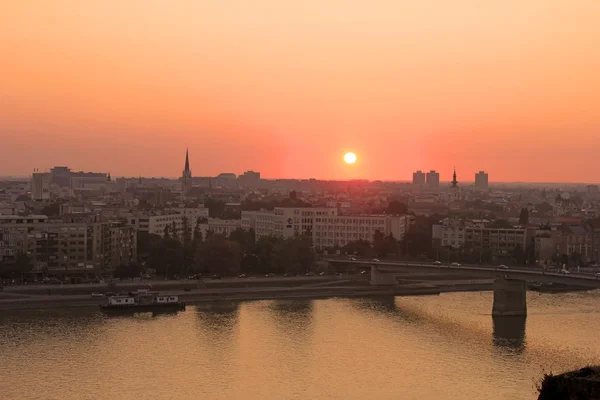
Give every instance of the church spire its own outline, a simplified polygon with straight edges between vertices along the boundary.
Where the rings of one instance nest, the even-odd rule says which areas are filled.
[[[189,162],[189,155],[187,147],[186,152],[185,165],[182,174],[181,182],[182,186],[182,200],[185,200],[188,194],[192,188],[192,173],[190,169]]]
[[[186,157],[185,161],[184,174],[188,172],[190,172],[189,161],[188,148],[186,148]]]
[[[458,184],[456,172],[456,170],[454,166],[453,178],[452,182],[452,186],[453,188],[457,188]]]

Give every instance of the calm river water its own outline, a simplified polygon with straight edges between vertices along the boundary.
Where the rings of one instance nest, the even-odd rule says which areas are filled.
[[[264,399],[269,400],[296,399],[536,399],[535,382],[546,372],[580,367],[588,363],[600,363],[600,291],[574,294],[528,294],[529,315],[526,320],[510,318],[493,321],[491,315],[492,293],[456,293],[425,297],[401,297],[394,299],[340,299],[305,301],[263,301],[217,306],[188,307],[185,313],[107,317],[93,310],[66,309],[0,313],[0,399]]]

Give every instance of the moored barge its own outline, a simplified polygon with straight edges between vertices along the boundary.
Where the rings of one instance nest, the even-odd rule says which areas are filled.
[[[162,310],[185,310],[186,306],[184,302],[180,301],[178,295],[162,295],[157,292],[137,292],[124,295],[115,295],[107,297],[107,303],[100,306],[102,310],[108,311],[119,310],[147,311]]]

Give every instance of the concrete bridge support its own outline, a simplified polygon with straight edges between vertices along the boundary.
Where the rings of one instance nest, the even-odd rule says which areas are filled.
[[[381,273],[376,266],[371,266],[371,277],[370,284],[375,286],[390,285],[396,285],[397,283],[395,274],[389,273]]]
[[[527,288],[526,282],[521,280],[513,280],[502,278],[497,278],[494,282],[493,288],[494,290],[494,297],[492,315],[495,316],[526,316],[527,312],[526,296]]]

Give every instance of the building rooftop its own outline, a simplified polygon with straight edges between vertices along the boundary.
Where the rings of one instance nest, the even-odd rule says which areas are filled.
[[[45,215],[28,215],[24,216],[16,215],[0,215],[0,219],[4,220],[23,219],[47,219],[49,218]]]

